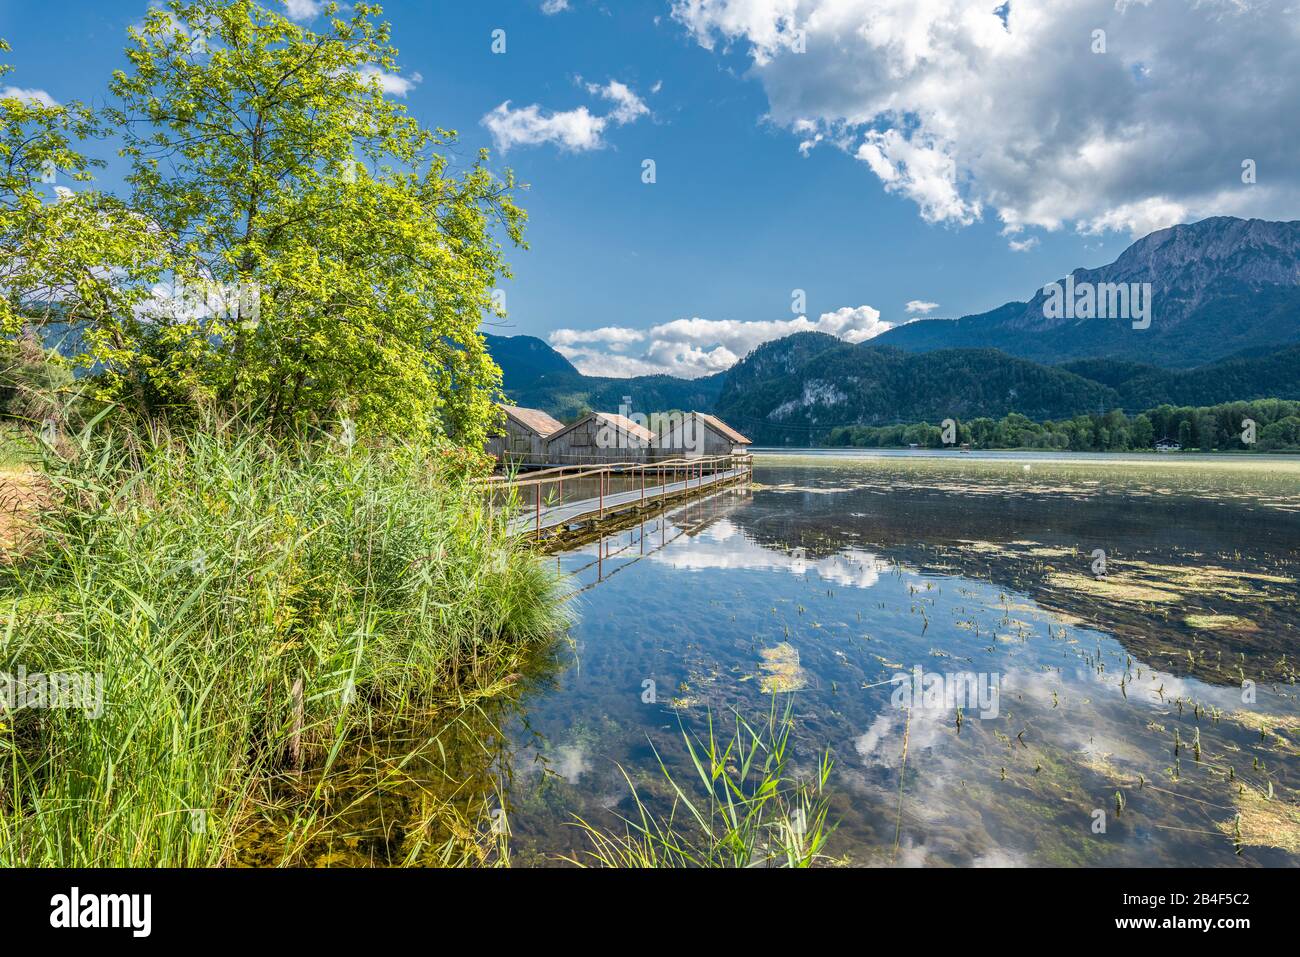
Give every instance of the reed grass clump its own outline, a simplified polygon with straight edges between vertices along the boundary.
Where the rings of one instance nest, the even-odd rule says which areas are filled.
[[[73,460],[44,463],[54,503],[37,518],[38,543],[23,559],[0,571],[0,671],[102,676],[102,714],[79,708],[0,709],[0,864],[7,866],[205,866],[227,864],[268,777],[308,767],[325,774],[355,733],[464,700],[513,671],[532,646],[548,639],[566,623],[555,574],[508,532],[501,511],[491,509],[458,466],[458,457],[412,446],[348,447],[326,441],[284,443],[254,432],[222,431],[179,436],[155,429],[81,437]]]
[[[591,845],[583,856],[566,860],[577,865],[613,868],[696,868],[807,867],[834,862],[824,851],[833,828],[827,822],[829,803],[825,790],[834,764],[829,753],[822,753],[811,775],[800,777],[791,766],[790,739],[794,724],[792,708],[779,714],[774,703],[766,721],[753,724],[736,714],[734,731],[729,738],[719,737],[710,714],[706,733],[698,736],[683,729],[683,741],[697,780],[680,782],[659,758],[659,771],[671,794],[671,808],[656,813],[626,775],[635,803],[635,817],[624,818],[622,831],[599,827],[579,818],[576,823]]]

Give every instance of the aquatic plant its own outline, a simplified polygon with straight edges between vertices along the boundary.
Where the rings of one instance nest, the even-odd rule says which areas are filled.
[[[693,789],[675,779],[656,750],[659,771],[673,798],[667,812],[654,813],[623,768],[635,805],[635,816],[623,818],[623,832],[602,829],[579,817],[575,822],[592,846],[580,856],[563,858],[574,865],[604,867],[698,867],[702,868],[807,867],[831,862],[824,849],[833,829],[827,825],[828,801],[825,790],[834,764],[828,751],[819,756],[813,775],[803,780],[791,769],[790,738],[794,723],[791,703],[778,715],[775,699],[766,721],[756,727],[736,713],[734,735],[725,742],[718,737],[711,712],[703,738],[682,728],[683,742],[698,781]]]
[[[779,692],[792,692],[805,686],[807,678],[801,664],[798,650],[788,642],[782,642],[773,647],[760,649],[761,662],[760,669],[764,672],[760,684],[761,691],[765,694],[771,694]]]
[[[1238,848],[1242,845],[1278,848],[1293,853],[1300,853],[1300,809],[1293,803],[1275,800],[1270,781],[1268,790],[1263,792],[1250,787],[1241,786],[1235,796],[1236,814],[1232,821],[1219,823],[1219,829],[1232,837]]]

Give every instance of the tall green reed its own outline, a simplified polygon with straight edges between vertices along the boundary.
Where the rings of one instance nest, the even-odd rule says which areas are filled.
[[[443,457],[423,448],[277,442],[251,431],[221,431],[175,435],[154,428],[83,435],[72,459],[45,462],[55,504],[40,517],[36,548],[0,574],[0,670],[103,675],[103,714],[96,718],[76,709],[22,709],[0,716],[0,865],[205,866],[233,861],[244,822],[255,814],[269,778],[307,767],[320,782],[356,735],[441,707],[463,705],[514,669],[531,647],[548,639],[566,623],[554,573],[506,530],[504,519]]]
[[[737,714],[731,738],[719,738],[711,713],[703,737],[682,729],[683,740],[697,781],[679,782],[656,751],[660,773],[671,794],[671,806],[665,811],[654,811],[626,774],[635,804],[635,817],[624,818],[621,832],[598,827],[580,818],[575,822],[591,844],[583,856],[565,859],[577,865],[618,868],[677,868],[808,867],[832,861],[824,851],[832,829],[827,822],[829,805],[825,789],[834,764],[828,752],[820,755],[812,774],[801,778],[791,766],[790,739],[794,724],[791,704],[779,715],[774,701],[766,722],[754,725]]]

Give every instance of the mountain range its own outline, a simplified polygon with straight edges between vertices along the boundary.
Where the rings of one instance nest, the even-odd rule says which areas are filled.
[[[947,348],[995,348],[1006,353],[1050,364],[1086,358],[1142,356],[1146,361],[1162,367],[1187,368],[1261,347],[1300,343],[1300,221],[1283,222],[1218,217],[1156,231],[1130,245],[1112,264],[1093,269],[1075,269],[1068,278],[1076,285],[1151,284],[1150,328],[1136,329],[1131,322],[1107,318],[1074,319],[1048,316],[1046,285],[1026,302],[1010,302],[988,312],[952,320],[935,319],[914,321],[884,332],[872,341],[913,351]]]
[[[665,375],[619,378],[585,376],[541,339],[487,336],[489,349],[503,370],[505,392],[518,404],[542,408],[562,420],[593,409],[616,410],[625,395],[639,411],[685,409],[715,412],[762,444],[810,444],[835,426],[886,424],[1021,413],[1038,421],[1118,408],[1133,412],[1166,403],[1186,406],[1271,397],[1300,399],[1300,224],[1218,217],[1155,232],[1135,242],[1109,266],[1076,270],[1060,285],[1075,290],[1118,284],[1135,292],[1149,283],[1149,327],[1128,318],[1068,317],[1050,308],[1048,285],[1027,300],[956,320],[917,320],[855,345],[821,333],[799,333],[761,345],[728,371],[690,381]]]
[[[634,408],[639,411],[693,410],[708,411],[714,407],[728,372],[695,379],[686,379],[665,375],[654,375],[625,378],[585,376],[563,356],[542,340],[531,336],[506,337],[486,335],[487,349],[503,370],[503,390],[515,404],[544,410],[560,420],[571,420],[588,411],[616,411],[625,396],[631,397]]]

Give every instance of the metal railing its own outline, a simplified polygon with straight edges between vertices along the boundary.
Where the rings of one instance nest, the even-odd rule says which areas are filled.
[[[531,472],[492,476],[479,481],[492,492],[521,492],[521,500],[533,499],[527,506],[533,513],[533,534],[540,539],[543,529],[543,514],[579,506],[578,510],[566,516],[566,521],[581,521],[594,517],[603,520],[606,511],[643,506],[648,503],[713,485],[723,480],[752,481],[753,456],[747,453],[736,453],[720,456],[671,459],[654,462],[619,462],[594,465],[561,465]],[[570,501],[565,500],[565,482],[573,490],[596,492]],[[625,488],[614,492],[615,479],[621,479]],[[544,496],[543,488],[553,488],[555,497]]]

